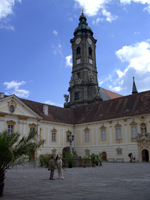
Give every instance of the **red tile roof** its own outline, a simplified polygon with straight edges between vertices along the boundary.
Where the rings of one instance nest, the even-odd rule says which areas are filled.
[[[48,116],[43,113],[43,103],[40,103],[24,99],[19,99],[22,101],[28,106],[35,112],[42,117],[43,120],[61,123],[74,124],[78,124],[92,122],[96,121],[109,120],[122,117],[127,117],[139,115],[150,114],[150,91],[145,91],[147,92],[143,92],[129,95],[130,96],[122,96],[122,97],[96,103],[87,105],[85,106],[78,107],[73,110],[68,109],[54,106],[50,105],[48,105]]]
[[[43,105],[46,105],[41,103],[40,103],[24,99],[20,99],[35,112],[43,118],[43,120],[56,122],[65,123],[73,124],[74,119],[73,114],[73,112],[71,110],[63,108],[50,105],[48,105],[48,115],[45,115],[43,112]]]
[[[74,116],[74,122],[75,124],[91,122],[98,121],[106,120],[116,118],[132,116],[137,115],[146,114],[150,113],[150,91],[145,91],[147,92],[138,93],[127,96],[114,99],[100,102],[101,103],[97,103],[81,107],[76,108],[73,110]]]
[[[122,95],[116,93],[103,88],[103,89],[106,93],[111,99],[122,97]]]

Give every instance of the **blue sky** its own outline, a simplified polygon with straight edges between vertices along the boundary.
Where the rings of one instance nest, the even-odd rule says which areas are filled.
[[[39,102],[46,103],[57,106],[62,106],[65,101],[63,95],[68,93],[69,82],[71,77],[72,65],[72,53],[70,39],[73,39],[73,33],[79,22],[79,18],[83,8],[86,16],[88,24],[92,29],[94,33],[94,38],[97,39],[96,52],[97,65],[99,86],[123,95],[131,95],[133,78],[134,75],[138,92],[150,90],[150,4],[150,0],[0,0],[0,92],[10,95],[15,94],[19,97],[28,99]]]

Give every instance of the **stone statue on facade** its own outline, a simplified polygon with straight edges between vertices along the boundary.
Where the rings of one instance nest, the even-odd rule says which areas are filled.
[[[142,132],[142,135],[145,136],[146,134],[146,128],[145,124],[142,124],[141,128]]]
[[[64,94],[65,100],[65,104],[68,104],[69,95]]]
[[[74,79],[75,84],[78,85],[82,84],[82,79],[77,76],[77,74],[75,74]]]

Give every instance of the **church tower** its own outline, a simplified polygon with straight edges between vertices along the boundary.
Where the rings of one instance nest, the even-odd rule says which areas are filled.
[[[72,59],[73,63],[72,72],[72,76],[70,81],[68,90],[70,94],[70,102],[68,102],[68,97],[69,96],[65,95],[63,96],[67,99],[64,105],[65,108],[72,108],[93,103],[100,101],[102,101],[101,97],[99,95],[99,90],[97,78],[96,56],[96,44],[97,40],[93,38],[93,32],[91,28],[88,25],[86,17],[83,12],[82,13],[79,19],[79,23],[77,28],[75,29],[74,34],[74,38],[70,40],[70,41],[72,45]]]

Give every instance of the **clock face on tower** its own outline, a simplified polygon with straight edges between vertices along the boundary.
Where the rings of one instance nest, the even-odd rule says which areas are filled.
[[[90,45],[92,44],[92,41],[89,37],[87,40]]]
[[[77,44],[79,44],[81,42],[81,38],[77,38],[75,42]]]

